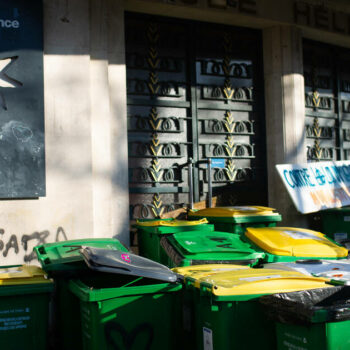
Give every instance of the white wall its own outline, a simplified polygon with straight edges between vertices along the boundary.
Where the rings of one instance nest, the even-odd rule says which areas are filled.
[[[30,256],[33,246],[39,243],[40,239],[50,242],[58,240],[92,237],[109,237],[116,236],[127,245],[129,244],[126,121],[126,96],[123,39],[123,11],[120,7],[121,2],[92,0],[91,5],[85,0],[46,0],[44,6],[44,64],[46,179],[47,192],[46,197],[30,200],[0,200],[0,265],[15,264],[30,261],[34,262]]]

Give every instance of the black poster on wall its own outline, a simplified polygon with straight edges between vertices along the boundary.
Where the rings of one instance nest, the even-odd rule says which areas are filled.
[[[44,137],[43,60],[43,9],[42,0],[0,0],[0,7],[0,198],[29,198],[45,196],[45,160]]]

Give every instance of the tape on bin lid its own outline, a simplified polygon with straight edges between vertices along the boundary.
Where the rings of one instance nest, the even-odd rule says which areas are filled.
[[[140,226],[154,227],[155,226],[168,226],[172,227],[183,226],[193,226],[206,224],[208,223],[207,219],[204,218],[200,220],[191,221],[187,220],[175,220],[177,219],[171,220],[162,220],[142,221],[138,221],[137,219],[137,225]]]
[[[207,276],[219,273],[232,271],[244,269],[249,269],[250,267],[246,265],[221,264],[207,264],[203,265],[194,265],[190,266],[173,268],[172,271],[185,277],[192,277],[196,279]]]
[[[349,254],[346,248],[338,246],[327,238],[324,234],[316,231],[306,229],[286,227],[266,227],[258,228],[248,227],[246,230],[245,235],[248,239],[268,253],[283,256],[308,257],[333,258],[344,258]]]
[[[178,275],[165,266],[146,258],[141,257],[137,255],[117,250],[89,247],[82,247],[80,252],[89,268],[101,272],[130,275],[149,278],[169,282],[176,282],[178,279]]]
[[[350,282],[350,261],[346,260],[315,260],[309,261],[302,260],[294,262],[286,262],[267,264],[264,265],[264,268],[273,269],[278,269],[286,271],[297,271],[302,273],[308,275],[318,276],[332,279]]]
[[[326,284],[330,279],[317,277],[307,276],[296,271],[286,271],[270,269],[255,269],[251,268],[246,270],[239,270],[214,274],[204,277],[202,277],[195,281],[194,285],[198,288],[203,286],[204,283],[205,287],[210,286],[211,293],[218,296],[243,295],[255,295],[281,293],[302,290],[328,287]]]
[[[228,207],[219,207],[202,209],[197,211],[190,211],[188,216],[197,216],[218,217],[227,217],[259,215],[277,215],[277,213],[272,212],[276,209],[272,208],[259,206],[232,206]]]

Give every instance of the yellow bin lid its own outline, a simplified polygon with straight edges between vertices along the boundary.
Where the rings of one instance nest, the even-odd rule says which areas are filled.
[[[186,278],[190,277],[196,279],[207,276],[212,275],[219,273],[236,271],[237,270],[250,269],[250,267],[245,265],[223,264],[205,264],[203,265],[195,265],[183,267],[177,267],[172,269],[174,272],[184,276],[186,280]]]
[[[141,221],[137,220],[137,225],[142,226],[152,227],[155,226],[167,226],[171,227],[178,226],[193,226],[197,225],[206,224],[208,223],[207,219],[203,218],[204,219],[194,221],[186,220],[175,220],[177,219],[171,220],[159,220],[145,221]]]
[[[281,227],[270,227],[258,228],[248,227],[245,233],[246,237],[265,251],[272,254],[282,256],[308,257],[331,258],[343,258],[347,257],[348,253],[347,249],[337,245],[331,241],[322,233],[315,231],[301,228]]]
[[[258,269],[250,268],[248,269],[225,272],[202,277],[196,280],[194,285],[198,288],[205,282],[206,287],[210,286],[210,292],[214,295],[218,296],[251,295],[282,293],[303,290],[329,287],[333,287],[325,283],[330,279],[317,277],[309,276],[296,271],[287,271],[268,269]]]
[[[52,280],[48,279],[44,271],[39,267],[31,265],[22,265],[17,266],[1,267],[0,270],[0,286],[14,285],[35,284],[52,283]]]
[[[232,217],[241,216],[272,215],[276,215],[277,213],[272,212],[276,209],[267,207],[259,206],[229,206],[227,207],[219,207],[202,209],[197,211],[189,211],[189,216],[195,216],[218,217]]]

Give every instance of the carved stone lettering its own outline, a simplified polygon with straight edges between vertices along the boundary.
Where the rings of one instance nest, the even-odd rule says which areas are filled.
[[[317,5],[313,5],[304,1],[294,1],[294,21],[295,23],[312,27],[319,29],[336,32],[339,33],[350,34],[350,14],[343,13],[324,6]]]
[[[256,0],[241,0],[239,1],[239,5],[238,7],[239,11],[243,13],[256,14]]]
[[[315,25],[317,28],[324,29],[329,29],[329,10],[323,7],[316,7],[314,10],[315,21]]]
[[[294,19],[295,23],[305,24],[310,25],[311,21],[311,16],[310,5],[304,2],[298,2],[294,3]]]

